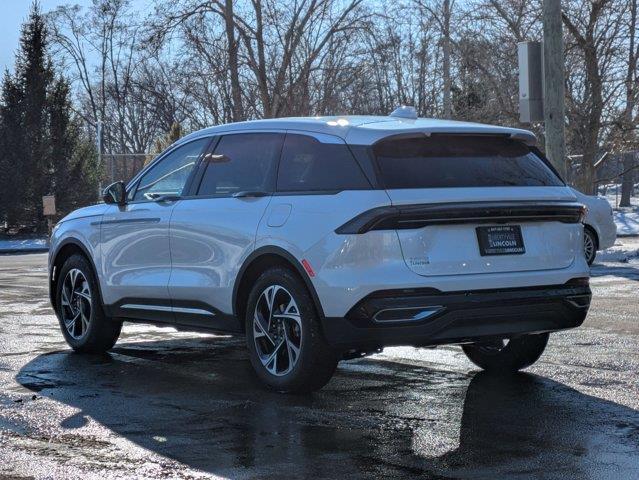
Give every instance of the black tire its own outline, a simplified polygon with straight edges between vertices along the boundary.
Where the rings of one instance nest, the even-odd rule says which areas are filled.
[[[113,347],[120,334],[122,322],[114,320],[104,314],[100,294],[99,286],[92,268],[88,260],[83,255],[75,254],[67,259],[60,270],[56,287],[56,312],[65,341],[77,352],[86,353],[102,353]],[[71,280],[71,273],[75,273],[76,285],[82,285],[88,289],[90,300],[85,297],[77,298],[81,295],[70,296],[75,299],[63,304],[63,288],[67,299]],[[74,313],[69,303],[74,303],[75,310],[81,314],[80,323],[74,321],[69,329],[65,324],[65,318],[69,319]],[[88,325],[82,321],[82,317],[88,319]],[[69,282],[65,288],[66,279],[69,278]],[[90,304],[90,311],[87,309]]]
[[[588,265],[592,265],[596,257],[598,246],[597,236],[590,227],[584,227],[584,252],[586,260]],[[589,242],[591,246],[589,249]]]
[[[505,373],[514,372],[528,367],[534,363],[539,359],[546,347],[549,336],[548,332],[540,334],[532,334],[511,339],[504,345],[503,341],[488,342],[484,343],[462,345],[462,348],[467,357],[477,366],[487,371]]]
[[[274,267],[263,272],[252,287],[248,300],[245,320],[247,345],[251,363],[259,379],[269,388],[282,393],[305,393],[317,390],[324,386],[334,374],[339,358],[327,343],[321,331],[319,317],[309,292],[297,274],[284,267]],[[278,375],[271,372],[260,358],[268,357],[263,350],[267,348],[272,348],[281,367],[285,366],[291,370]],[[272,315],[282,314],[284,310],[279,304],[283,299],[291,296],[299,313],[294,320],[287,318],[278,320]],[[273,331],[267,336],[260,332],[261,337],[256,339],[254,329],[259,330],[260,326],[254,325],[254,317],[259,300],[262,324],[277,329],[276,321],[280,321],[281,332]],[[288,348],[275,351],[275,344],[288,347],[288,340],[294,338],[298,341],[299,353],[296,359]],[[271,287],[276,293],[272,296],[278,296],[277,300],[273,300],[272,314],[266,314],[264,308],[268,303],[266,291]],[[275,320],[266,321],[266,315]],[[296,336],[294,330],[302,333]],[[258,353],[258,347],[263,355]]]

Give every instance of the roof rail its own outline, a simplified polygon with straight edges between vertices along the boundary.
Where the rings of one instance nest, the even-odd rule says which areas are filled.
[[[389,116],[397,118],[409,119],[416,120],[418,117],[416,109],[412,106],[402,105],[391,112]]]

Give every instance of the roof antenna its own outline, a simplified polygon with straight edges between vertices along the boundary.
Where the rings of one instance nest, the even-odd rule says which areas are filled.
[[[412,106],[402,105],[394,110],[389,116],[397,118],[416,120],[418,117],[416,109]]]

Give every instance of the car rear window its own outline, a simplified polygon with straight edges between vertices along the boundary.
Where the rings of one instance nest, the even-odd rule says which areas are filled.
[[[379,168],[380,180],[383,186],[388,189],[429,188],[521,186],[560,186],[564,184],[541,158],[523,143],[506,137],[491,137],[456,135],[434,135],[430,137],[388,139],[377,144],[372,148]]]
[[[324,143],[311,136],[288,133],[285,140],[278,171],[277,190],[281,192],[313,192],[364,189],[372,188],[346,144],[340,143]]]

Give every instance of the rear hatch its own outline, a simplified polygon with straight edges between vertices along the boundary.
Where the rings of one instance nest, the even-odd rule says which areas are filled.
[[[569,267],[581,250],[580,228],[575,228],[582,216],[582,206],[540,155],[525,144],[505,136],[449,135],[421,135],[386,139],[373,147],[379,179],[391,199],[395,213],[386,222],[395,226],[407,266],[422,276],[532,271]]]

